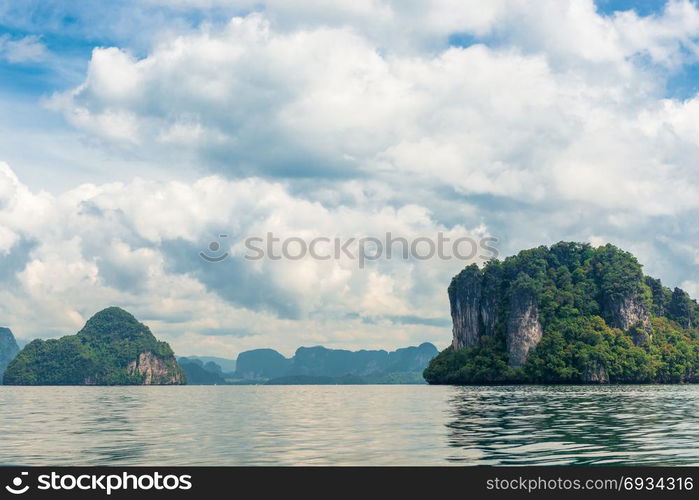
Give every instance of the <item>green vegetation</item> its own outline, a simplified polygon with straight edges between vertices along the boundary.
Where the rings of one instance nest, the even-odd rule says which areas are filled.
[[[25,347],[6,368],[3,384],[10,385],[115,385],[184,383],[184,376],[168,344],[157,340],[146,326],[136,320],[131,314],[117,307],[110,307],[94,315],[76,335],[47,340],[34,340]]]
[[[449,290],[451,301],[460,294],[464,297],[473,297],[473,277],[481,280],[482,295],[479,304],[492,304],[488,317],[497,318],[490,329],[484,327],[482,318],[479,342],[461,349],[448,348],[437,356],[423,373],[429,383],[458,384],[545,383],[577,383],[594,382],[635,383],[658,382],[664,383],[697,382],[699,372],[699,306],[687,293],[677,288],[673,291],[662,286],[660,281],[643,275],[642,268],[634,256],[611,245],[595,248],[586,244],[561,242],[549,248],[544,246],[524,251],[503,261],[489,261],[482,270],[470,265],[452,280]],[[543,333],[540,341],[529,353],[524,366],[513,367],[508,364],[508,322],[513,296],[524,291],[534,296]],[[643,317],[624,330],[620,324],[639,315]]]

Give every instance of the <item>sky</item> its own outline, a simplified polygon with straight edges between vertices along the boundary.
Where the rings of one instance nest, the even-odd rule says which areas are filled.
[[[496,238],[500,257],[562,240],[616,245],[636,254],[648,273],[699,296],[699,195],[699,6],[692,1],[562,0],[458,0],[256,1],[208,0],[0,1],[0,321],[23,340],[74,334],[94,312],[114,304],[129,310],[181,354],[232,357],[247,349],[272,347],[289,356],[299,346],[390,349],[430,341],[443,349],[452,338],[446,287],[465,262],[458,259],[375,259],[361,268],[354,259],[245,259],[244,238],[272,233],[281,238],[354,238],[391,234],[413,240],[441,233],[450,237]],[[214,240],[229,257],[215,264],[201,258]]]

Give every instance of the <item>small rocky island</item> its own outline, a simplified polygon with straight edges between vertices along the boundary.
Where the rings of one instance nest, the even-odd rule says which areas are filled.
[[[431,384],[585,383],[678,383],[699,382],[699,305],[683,290],[665,288],[659,280],[644,275],[640,264],[634,256],[610,244],[595,249],[589,244],[562,242],[549,247],[544,246],[523,251],[502,261],[491,260],[482,269],[475,265],[468,266],[453,279],[448,289],[453,327],[453,343],[432,361],[424,373],[425,379]]]
[[[9,363],[5,371],[3,383],[7,385],[168,385],[186,383],[185,375],[175,359],[173,351],[167,343],[157,340],[147,326],[137,321],[133,315],[117,307],[110,307],[95,314],[77,334],[56,339],[32,341]]]

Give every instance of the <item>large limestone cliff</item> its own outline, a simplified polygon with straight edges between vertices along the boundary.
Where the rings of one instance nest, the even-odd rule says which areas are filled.
[[[605,306],[610,326],[620,329],[624,331],[629,331],[632,335],[633,340],[635,345],[640,345],[646,342],[652,334],[650,312],[647,305],[638,295],[632,294],[628,294],[619,298],[611,298],[607,300]]]
[[[452,348],[459,349],[477,344],[483,335],[493,335],[498,321],[498,310],[499,298],[489,292],[497,288],[475,266],[470,266],[456,277],[449,289],[450,308],[453,326]],[[511,367],[520,367],[525,363],[530,350],[536,347],[543,335],[543,331],[535,295],[524,291],[512,293],[509,308],[505,310],[506,318],[505,338]],[[646,303],[639,295],[629,294],[617,299],[607,299],[604,304],[609,325],[629,333],[635,345],[643,345],[652,335],[650,312]]]
[[[491,336],[495,334],[499,319],[498,309],[500,303],[499,276],[482,273],[477,266],[469,266],[456,276],[448,290],[453,326],[452,331],[453,335],[452,344],[453,349],[459,349],[477,344],[484,335]],[[528,291],[522,290],[512,294],[509,308],[505,310],[506,324],[505,334],[510,366],[515,367],[522,366],[526,361],[528,352],[537,345],[543,334],[535,296]]]
[[[176,368],[177,364],[173,355],[167,358],[162,358],[156,355],[152,351],[147,351],[140,354],[137,360],[135,360],[128,364],[127,371],[130,375],[138,375],[143,376],[143,385],[165,385],[169,384],[173,385],[185,383],[182,371]]]
[[[452,348],[457,349],[471,346],[478,343],[483,335],[493,335],[498,321],[498,296],[497,289],[499,284],[498,277],[484,274],[475,266],[469,266],[456,276],[448,290],[453,327],[452,331],[453,335]]]
[[[507,326],[506,340],[509,357],[508,364],[512,367],[519,367],[525,364],[529,351],[537,345],[541,339],[543,334],[543,330],[539,318],[538,306],[533,295],[523,292],[513,294]]]
[[[453,335],[452,345],[455,350],[478,343],[481,335],[481,307],[482,289],[481,284],[482,278],[478,269],[470,266],[460,273],[458,281],[449,287],[450,306],[453,325],[452,331]]]

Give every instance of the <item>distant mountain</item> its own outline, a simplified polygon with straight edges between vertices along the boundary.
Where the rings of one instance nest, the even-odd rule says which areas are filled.
[[[4,383],[8,385],[147,385],[184,384],[187,379],[179,366],[169,345],[156,339],[148,328],[127,312],[117,307],[110,307],[95,314],[77,334],[56,339],[31,341],[9,364],[5,372]]]
[[[407,372],[375,373],[363,376],[350,374],[339,376],[295,375],[290,375],[274,378],[265,382],[265,385],[356,385],[377,384],[386,385],[409,384],[426,384],[421,371],[411,371]]]
[[[180,366],[184,371],[187,379],[188,384],[197,385],[220,385],[226,383],[220,366],[212,361],[204,363],[199,359],[188,357],[179,357],[178,362]]]
[[[289,374],[298,375],[328,376],[333,377],[348,375],[363,375],[383,371],[387,363],[388,353],[383,350],[370,351],[366,350],[355,351],[330,349],[320,346],[314,347],[299,347],[291,361]]]
[[[347,375],[336,377],[305,375],[289,375],[272,379],[271,379],[264,384],[267,385],[366,385],[368,382],[362,377],[354,375]]]
[[[421,372],[439,352],[433,344],[429,343],[423,343],[418,346],[412,346],[404,348],[400,348],[393,352],[388,352],[388,366],[385,371],[393,373],[400,372],[408,372],[417,371]]]
[[[15,338],[10,329],[5,327],[0,327],[0,382],[2,382],[4,372],[7,366],[15,357],[19,351],[19,348]]]
[[[188,355],[184,356],[177,356],[179,362],[180,357],[185,357],[191,360],[199,360],[206,364],[210,362],[214,363],[220,367],[220,371],[224,373],[234,373],[236,370],[236,360],[211,356],[201,356]]]
[[[438,354],[436,347],[430,343],[424,343],[419,346],[403,348],[392,352],[381,350],[367,350],[353,351],[337,349],[329,349],[321,346],[309,347],[300,347],[292,358],[286,358],[273,349],[262,349],[240,353],[235,376],[238,380],[266,380],[271,384],[302,384],[391,383],[425,383],[421,374],[432,358]]]
[[[269,379],[286,375],[291,364],[291,361],[278,352],[272,349],[257,349],[249,351],[245,351],[238,356],[236,364],[236,377],[243,379]]]
[[[427,366],[430,360],[438,354],[436,347],[430,343],[424,343],[417,347],[402,348],[390,353],[384,350],[365,350],[355,351],[330,349],[320,346],[299,348],[292,359],[289,373],[299,375],[329,376],[333,377],[347,375],[367,375],[377,373],[421,371]]]

